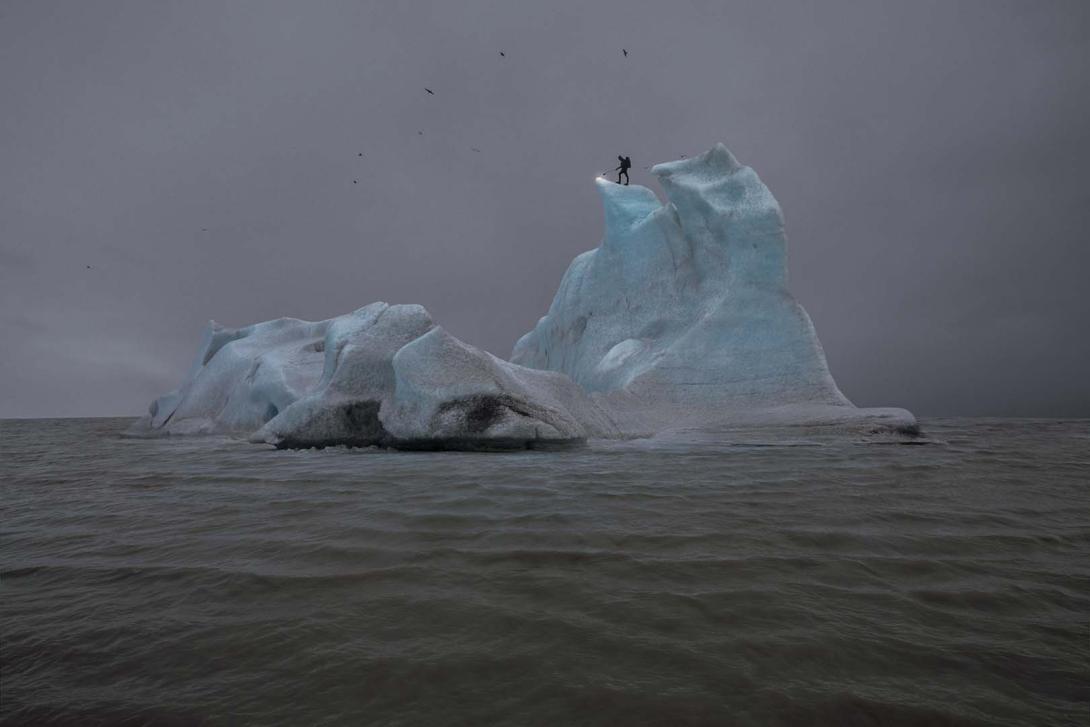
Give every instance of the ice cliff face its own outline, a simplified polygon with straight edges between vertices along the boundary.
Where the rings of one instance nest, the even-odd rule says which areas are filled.
[[[422,306],[375,303],[343,316],[319,322],[279,319],[234,330],[210,323],[187,379],[179,389],[157,399],[131,432],[144,435],[218,433],[246,434],[253,441],[294,448],[345,445],[428,449],[525,448],[576,443],[590,437],[616,436],[617,430],[607,415],[579,387],[563,374],[522,368],[460,342],[436,325]]]
[[[836,387],[809,316],[787,290],[785,224],[778,203],[753,170],[740,164],[721,143],[699,157],[654,166],[669,201],[664,206],[648,188],[596,180],[605,208],[606,233],[600,247],[577,257],[566,272],[547,315],[515,345],[511,361],[525,366],[565,373],[601,401],[629,433],[650,433],[667,427],[727,423],[740,420],[821,423],[855,422],[865,427],[909,431],[915,428],[914,418],[903,410],[859,410]]]

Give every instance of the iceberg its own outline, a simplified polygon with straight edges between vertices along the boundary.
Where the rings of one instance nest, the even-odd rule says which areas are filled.
[[[376,446],[409,449],[519,449],[577,445],[589,439],[655,437],[703,441],[753,427],[804,427],[905,440],[919,435],[915,418],[903,408],[858,409],[837,389],[809,315],[788,291],[784,219],[777,201],[755,172],[719,144],[701,156],[653,167],[667,197],[665,205],[649,188],[596,180],[605,215],[605,233],[599,247],[574,258],[546,315],[515,344],[510,362],[464,343],[438,326],[422,306],[373,303],[348,314],[317,322],[283,318],[239,328],[208,324],[188,375],[179,388],[156,399],[129,431],[136,436],[227,433],[281,448]]]
[[[523,366],[566,373],[607,410],[627,435],[649,435],[680,428],[762,424],[824,426],[911,436],[919,432],[914,416],[902,409],[857,409],[837,388],[809,315],[787,290],[786,241],[783,215],[776,199],[752,169],[741,164],[725,146],[719,143],[703,155],[652,167],[668,199],[665,205],[647,187],[619,185],[601,178],[596,181],[605,211],[605,235],[599,247],[576,257],[566,272],[548,312],[515,346],[510,360]]]

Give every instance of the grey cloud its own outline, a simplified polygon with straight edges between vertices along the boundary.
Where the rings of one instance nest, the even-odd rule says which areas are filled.
[[[183,375],[202,326],[210,317],[234,325],[286,315],[317,320],[378,300],[422,303],[454,335],[502,355],[545,311],[568,261],[600,239],[601,213],[591,180],[623,152],[635,160],[633,182],[655,186],[643,166],[701,152],[720,139],[760,173],[780,200],[788,222],[792,289],[811,312],[839,384],[859,405],[904,405],[920,414],[1090,415],[1090,344],[1082,333],[1090,312],[1084,291],[1090,223],[1090,100],[1082,89],[1090,62],[1090,6],[1084,2],[730,2],[339,2],[308,4],[274,0],[86,3],[12,0],[0,6],[0,207],[0,416],[135,414]]]

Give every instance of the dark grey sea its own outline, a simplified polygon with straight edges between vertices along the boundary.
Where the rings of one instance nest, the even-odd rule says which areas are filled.
[[[122,439],[125,418],[0,421],[0,720],[7,724],[578,725],[1083,725],[1090,723],[1090,421],[967,419],[923,420],[931,443],[921,446],[861,444],[798,433],[743,432],[694,444],[627,442],[562,452],[408,453],[373,450],[278,451],[226,438]]]

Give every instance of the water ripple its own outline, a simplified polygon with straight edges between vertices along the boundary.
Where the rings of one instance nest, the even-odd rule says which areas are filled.
[[[125,420],[0,421],[0,629],[3,656],[0,722],[15,724],[533,724],[974,725],[1087,724],[1090,707],[1090,421],[948,420],[927,422],[929,447],[891,447],[752,432],[740,439],[613,443],[554,453],[398,453],[375,450],[274,451],[228,438],[136,440],[118,438]]]

